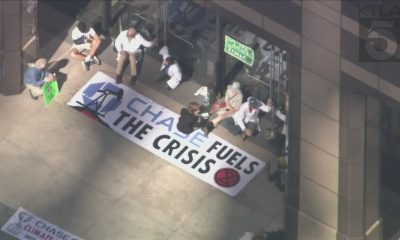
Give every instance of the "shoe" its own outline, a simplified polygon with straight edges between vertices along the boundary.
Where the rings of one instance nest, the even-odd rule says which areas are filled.
[[[38,96],[34,96],[31,91],[30,89],[29,91],[30,95],[33,100],[38,100]]]
[[[93,56],[91,59],[91,62],[98,65],[101,65],[101,62],[97,56]]]
[[[207,112],[203,112],[205,113],[201,113],[200,116],[205,119],[206,119],[211,115]]]
[[[136,79],[137,77],[136,76],[132,76],[131,79],[131,85],[136,85]]]
[[[248,136],[246,134],[242,133],[241,135],[242,137],[242,141],[245,141],[246,140]]]
[[[91,66],[90,62],[86,62],[85,60],[82,61],[82,65],[84,69],[84,70],[89,71],[90,69],[90,64]]]
[[[205,136],[208,136],[209,132],[210,132],[208,128],[205,126],[201,128]]]
[[[117,74],[116,77],[116,83],[118,84],[122,83],[122,74]]]

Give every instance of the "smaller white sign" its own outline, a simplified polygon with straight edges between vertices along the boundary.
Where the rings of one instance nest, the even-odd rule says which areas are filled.
[[[8,221],[3,225],[1,229],[2,231],[15,237],[20,240],[81,240],[80,238],[62,229],[55,225],[50,223],[39,217],[38,217],[31,213],[20,207]]]

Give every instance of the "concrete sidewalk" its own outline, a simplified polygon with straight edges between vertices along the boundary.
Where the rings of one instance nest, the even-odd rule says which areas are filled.
[[[21,95],[6,97],[0,95],[0,226],[4,223],[13,213],[20,206],[37,215],[82,238],[92,240],[145,240],[149,239],[176,240],[186,239],[197,240],[237,240],[247,231],[275,230],[283,228],[283,196],[268,180],[266,171],[261,172],[237,197],[233,198],[173,166],[100,124],[93,122],[65,104],[98,70],[114,77],[114,67],[110,58],[116,59],[109,46],[100,56],[104,60],[102,66],[95,66],[88,72],[83,70],[79,61],[71,60],[59,71],[67,77],[59,95],[49,108],[44,108],[42,101],[32,101],[26,89]],[[163,94],[141,82],[155,74],[153,68],[158,70],[160,64],[154,59],[146,58],[146,63],[135,89],[172,110],[178,112],[182,104],[172,99],[167,94],[183,94],[183,98],[192,98],[192,91],[198,87],[194,81],[186,82],[174,93]],[[271,153],[249,142],[242,142],[240,138],[233,137],[222,128],[217,128],[216,133],[246,151],[265,161],[275,160]],[[51,56],[51,60],[60,60],[71,45],[66,40],[48,35],[54,40],[47,43],[56,45],[62,42]],[[4,233],[0,233],[0,239],[12,239]]]

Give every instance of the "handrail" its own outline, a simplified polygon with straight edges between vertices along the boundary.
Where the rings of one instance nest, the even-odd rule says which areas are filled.
[[[272,85],[270,84],[269,84],[255,77],[248,74],[248,78],[249,77],[265,85],[269,87]]]
[[[152,22],[154,21],[141,15],[137,13],[132,14],[135,15],[144,20],[148,22],[154,23]]]
[[[26,50],[27,47],[36,40],[38,39],[36,35],[33,35],[29,40],[22,48],[23,51]]]
[[[170,30],[169,31],[170,33],[176,37],[190,45],[193,49],[194,47],[194,45],[189,41],[178,35],[174,33]]]

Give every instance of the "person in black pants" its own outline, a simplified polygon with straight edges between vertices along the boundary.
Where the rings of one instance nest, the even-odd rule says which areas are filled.
[[[200,115],[200,104],[196,102],[190,102],[187,108],[183,108],[181,111],[179,119],[177,125],[177,129],[181,132],[187,134],[189,134],[198,129],[201,128],[202,130],[205,134],[206,135],[214,128],[214,124],[206,119],[203,119]]]

